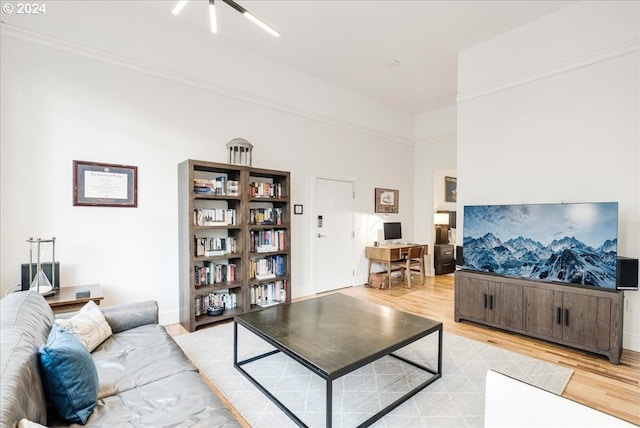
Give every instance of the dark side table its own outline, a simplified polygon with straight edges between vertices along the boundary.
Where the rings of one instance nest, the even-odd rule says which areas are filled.
[[[434,247],[434,263],[435,275],[439,275],[451,273],[455,272],[455,264],[454,245],[448,244],[435,244]]]
[[[99,284],[93,284],[91,285],[60,287],[56,294],[46,297],[47,301],[54,313],[68,312],[78,310],[88,302],[93,300],[98,306],[104,298]],[[84,293],[89,292],[88,296],[84,295],[78,298],[76,293]]]

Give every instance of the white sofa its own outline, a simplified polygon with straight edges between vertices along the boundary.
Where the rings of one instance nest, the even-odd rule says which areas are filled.
[[[485,392],[485,428],[548,427],[572,427],[589,428],[616,427],[637,428],[635,425],[605,413],[512,378],[495,371],[490,370],[487,374]]]

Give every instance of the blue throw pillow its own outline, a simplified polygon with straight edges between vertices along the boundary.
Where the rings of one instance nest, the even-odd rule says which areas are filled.
[[[39,353],[44,385],[47,396],[58,412],[60,416],[69,421],[81,424],[85,424],[96,404],[98,388],[98,377],[96,367],[90,353],[75,335],[56,324],[54,324],[48,338],[47,343],[40,348]]]

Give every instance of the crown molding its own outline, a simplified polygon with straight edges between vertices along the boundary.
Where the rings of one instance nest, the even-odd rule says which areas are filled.
[[[116,66],[158,78],[167,80],[223,96],[323,123],[342,128],[362,134],[406,145],[414,146],[414,141],[405,137],[358,124],[338,117],[330,116],[248,92],[235,88],[218,84],[211,81],[196,77],[141,61],[110,53],[66,40],[2,22],[0,30],[1,37],[7,37],[68,53],[96,61]]]
[[[453,130],[446,133],[441,134],[433,136],[425,137],[426,138],[417,139],[415,145],[416,147],[421,146],[436,144],[450,142],[457,143],[457,130]]]
[[[457,102],[460,103],[489,95],[503,90],[512,88],[581,68],[592,65],[636,52],[640,49],[640,38],[634,38],[608,47],[592,51],[539,69],[524,73],[501,80],[473,89],[457,93]]]

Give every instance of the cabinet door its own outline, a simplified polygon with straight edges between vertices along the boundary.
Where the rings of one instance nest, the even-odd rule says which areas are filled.
[[[456,280],[455,284],[456,288],[455,294],[456,294],[457,311],[461,317],[468,319],[485,320],[486,318],[488,294],[488,281],[471,278],[456,276]]]
[[[609,334],[611,327],[611,300],[606,298],[599,297],[574,293],[563,293],[563,339],[570,342],[600,349],[605,350],[610,349]]]
[[[522,306],[523,308],[522,286],[499,282],[490,281],[488,285],[489,295],[487,320],[501,326],[521,330],[523,326]]]
[[[562,311],[562,293],[557,293],[552,290],[533,287],[524,287],[523,293],[524,305],[524,329],[528,332],[543,336],[561,338],[562,336],[562,313],[557,311]]]

